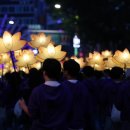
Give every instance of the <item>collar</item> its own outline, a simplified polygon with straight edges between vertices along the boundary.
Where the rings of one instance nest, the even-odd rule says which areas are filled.
[[[53,87],[57,87],[61,84],[57,81],[45,81],[45,83],[43,84]]]
[[[79,81],[77,80],[67,80],[72,83],[77,83]]]

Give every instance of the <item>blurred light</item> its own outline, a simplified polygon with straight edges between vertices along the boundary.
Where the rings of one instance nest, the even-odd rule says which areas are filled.
[[[61,18],[60,20],[59,18],[57,21],[57,24],[61,24],[62,22]]]
[[[80,46],[80,40],[76,34],[73,39],[73,47],[75,48],[79,48]]]
[[[77,16],[76,14],[75,19],[77,19],[78,21],[79,17],[78,14]]]
[[[56,9],[60,9],[61,7],[61,5],[60,4],[55,4],[54,6]]]
[[[11,20],[10,19],[9,24],[14,24],[14,22],[15,21]]]
[[[119,6],[116,6],[115,9],[116,10],[118,11],[120,8]]]
[[[34,49],[33,52],[34,54],[38,54],[38,50],[36,49]]]

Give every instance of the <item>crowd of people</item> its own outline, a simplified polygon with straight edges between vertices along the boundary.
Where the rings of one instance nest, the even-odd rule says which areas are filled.
[[[42,68],[39,70],[33,68],[29,71],[29,75],[21,71],[11,73],[7,73],[1,77],[0,84],[0,130],[130,130],[130,79],[125,77],[125,72],[122,68],[114,67],[110,70],[98,71],[89,66],[85,66],[82,70],[79,64],[75,60],[71,59],[64,62],[62,68],[60,62],[55,59],[49,58],[44,61]]]

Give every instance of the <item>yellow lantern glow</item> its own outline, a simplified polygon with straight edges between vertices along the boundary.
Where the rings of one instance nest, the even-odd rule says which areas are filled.
[[[103,57],[103,58],[107,58],[112,56],[112,52],[107,50],[103,51],[101,53]]]
[[[34,64],[36,61],[34,54],[32,51],[33,50],[23,50],[21,54],[15,58],[19,61],[15,64],[18,66],[22,66],[20,67],[24,66],[28,66]]]
[[[51,42],[45,49],[45,47],[41,47],[37,50],[39,50],[39,53],[36,57],[37,60],[41,62],[43,62],[45,59],[50,58],[54,58],[60,61],[65,57],[66,53],[67,52],[61,51],[61,47],[63,46],[59,45],[55,47],[54,46]]]
[[[122,52],[118,50],[116,51],[114,55],[112,61],[113,59],[113,62],[121,66],[124,66],[124,68],[128,68],[129,65],[130,67],[130,54],[128,50],[129,49],[126,49]]]
[[[50,55],[54,55],[55,53],[55,47],[51,44],[49,44],[47,48],[49,56]]]
[[[21,34],[22,33],[18,32],[13,35],[12,36],[9,32],[5,31],[3,35],[3,40],[1,37],[0,40],[0,52],[3,53],[11,51],[15,51],[21,49],[26,43],[26,41],[24,40],[20,40]]]
[[[42,46],[46,46],[45,47],[51,42],[51,36],[47,36],[43,33],[38,33],[40,34],[32,34],[31,36],[31,40],[33,40],[29,42],[29,45],[34,48],[38,48]]]
[[[106,69],[110,69],[117,66],[118,67],[123,68],[124,66],[120,64],[115,64],[117,63],[113,62],[113,57],[109,57],[105,62],[105,67]]]
[[[91,53],[89,53],[89,57],[87,58],[86,59],[89,64],[98,64],[99,65],[104,64],[103,57],[99,52],[95,52],[95,50],[93,54]]]
[[[8,62],[11,61],[10,56],[8,53],[1,53],[0,56],[0,64],[3,64]]]

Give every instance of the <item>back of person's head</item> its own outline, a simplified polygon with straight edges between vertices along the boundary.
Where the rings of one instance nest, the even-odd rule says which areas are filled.
[[[118,67],[113,67],[111,70],[110,75],[112,79],[117,80],[121,79],[123,76],[124,72],[122,68]]]
[[[67,71],[69,75],[73,77],[77,77],[79,74],[80,70],[80,66],[75,60],[71,59],[70,59],[66,61],[65,61],[63,65],[64,71]]]
[[[49,58],[45,60],[42,67],[42,71],[45,72],[45,73],[50,79],[55,80],[59,80],[61,77],[61,65],[59,61],[55,59],[51,58]]]
[[[35,69],[37,68],[33,68],[29,70],[29,85],[32,89],[33,88],[41,84],[42,82],[43,84],[43,81],[41,77],[43,76],[40,74],[39,70]]]
[[[85,66],[82,70],[83,74],[87,77],[93,77],[94,75],[94,68],[93,68],[90,66]]]

